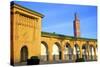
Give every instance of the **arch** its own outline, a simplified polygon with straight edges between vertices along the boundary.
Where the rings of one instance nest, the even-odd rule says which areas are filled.
[[[72,59],[73,51],[69,43],[66,43],[64,47],[65,51],[64,49],[64,56],[65,60],[71,60]]]
[[[41,61],[48,61],[48,46],[46,42],[42,41],[41,44]]]
[[[87,53],[88,48],[88,45],[84,44],[82,46],[82,58],[84,58],[85,60],[89,59],[87,58],[88,56],[88,51]]]
[[[57,42],[53,44],[53,52],[52,53],[54,61],[58,61],[61,60],[61,47],[59,43]]]
[[[91,60],[94,60],[94,53],[95,49],[93,45],[90,45],[89,49],[90,47],[90,56]]]
[[[80,57],[80,48],[78,44],[75,44],[74,47],[74,53],[75,59],[81,58]]]
[[[28,58],[28,50],[27,46],[23,46],[21,49],[20,54],[20,58],[21,62],[26,62]]]

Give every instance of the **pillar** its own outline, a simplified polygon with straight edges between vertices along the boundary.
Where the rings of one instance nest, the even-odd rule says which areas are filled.
[[[80,58],[82,58],[82,47],[80,45]]]
[[[63,63],[64,60],[64,47],[62,47],[61,50],[61,57]]]
[[[53,45],[51,38],[50,39],[48,43],[48,59],[51,64],[53,62],[53,58],[52,51],[53,51],[52,48],[52,43]]]
[[[96,50],[96,46],[94,49],[94,60],[97,60]]]
[[[76,57],[75,59],[76,55],[75,57],[76,53],[74,46],[72,47],[73,49],[73,61],[75,61]]]
[[[88,55],[87,53],[87,60],[90,60],[90,49],[88,45],[86,52],[87,50]]]
[[[50,64],[53,60],[52,51],[50,46],[50,49],[48,51],[48,58],[50,62]]]

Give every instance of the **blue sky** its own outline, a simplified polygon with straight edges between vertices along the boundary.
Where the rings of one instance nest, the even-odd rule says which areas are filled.
[[[76,11],[77,13],[80,21],[80,25],[81,37],[90,38],[97,38],[97,7],[95,6],[77,5],[61,4],[46,3],[32,2],[21,1],[17,1],[16,3],[23,6],[35,11],[36,11],[44,15],[45,16],[42,20],[42,31],[49,32],[54,32],[60,34],[68,35],[70,36],[74,36],[74,32],[73,34],[74,30],[73,27],[74,15]]]

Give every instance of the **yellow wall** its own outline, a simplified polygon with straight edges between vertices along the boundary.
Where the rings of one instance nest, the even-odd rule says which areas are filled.
[[[41,17],[36,15],[29,12],[27,12],[27,10],[16,5],[14,5],[14,6],[11,10],[11,32],[12,30],[11,35],[11,54],[12,52],[11,56],[11,60],[15,63],[19,63],[20,61],[20,53],[21,49],[23,46],[27,46],[28,50],[28,58],[30,58],[32,56],[40,56],[40,46],[41,42],[40,44],[41,38]]]

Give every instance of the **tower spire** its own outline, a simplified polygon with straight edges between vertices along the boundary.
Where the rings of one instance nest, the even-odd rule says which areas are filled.
[[[74,16],[74,20],[73,25],[74,23],[73,27],[74,25],[74,37],[80,37],[80,21],[79,21],[77,13],[75,13]]]

